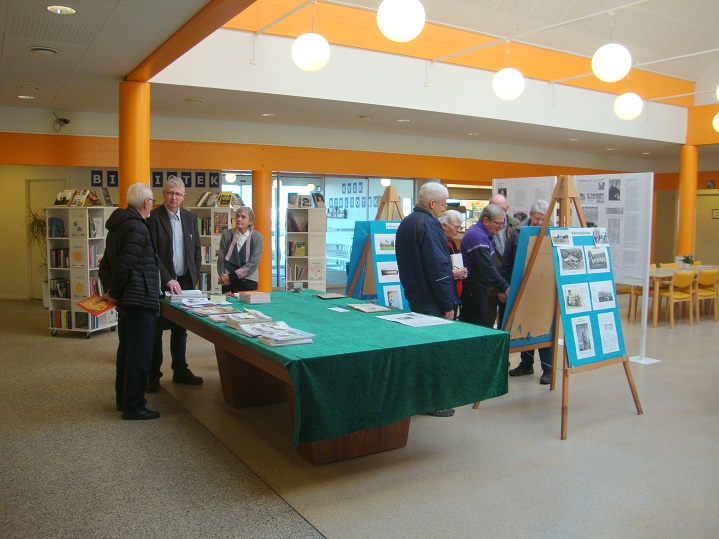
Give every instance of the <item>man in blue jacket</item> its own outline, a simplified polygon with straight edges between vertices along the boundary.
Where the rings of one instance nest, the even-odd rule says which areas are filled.
[[[108,231],[105,251],[99,267],[99,275],[104,290],[103,299],[116,305],[118,316],[118,334],[119,342],[116,359],[116,405],[125,420],[146,420],[158,418],[161,413],[145,408],[145,390],[152,359],[155,318],[159,313],[160,283],[155,251],[147,221],[154,203],[153,193],[147,184],[137,183],[129,187],[127,193],[127,207],[115,210],[105,224]]]
[[[417,198],[417,203],[412,213],[401,221],[396,234],[395,249],[400,280],[410,308],[413,312],[452,319],[459,301],[456,290],[445,232],[438,219],[445,209],[448,192],[445,186],[435,182],[425,183],[420,189]],[[454,409],[443,409],[428,414],[439,417],[450,417],[455,413]]]

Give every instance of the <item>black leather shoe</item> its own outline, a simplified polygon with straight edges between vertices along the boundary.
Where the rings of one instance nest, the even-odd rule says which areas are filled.
[[[190,369],[186,369],[186,370],[173,373],[173,382],[175,383],[191,385],[203,385],[203,378],[193,374]]]
[[[121,417],[125,420],[148,420],[155,419],[160,417],[160,412],[152,410],[146,408],[141,410],[130,412],[123,412]]]
[[[548,385],[551,384],[551,380],[552,370],[550,369],[544,369],[543,372],[542,376],[540,378],[540,384],[544,385]]]
[[[159,380],[160,382],[160,375],[149,375],[146,387],[146,393],[156,393],[159,389],[160,385]]]
[[[529,364],[520,363],[516,368],[509,370],[509,376],[515,376],[530,375],[534,373],[533,365]]]

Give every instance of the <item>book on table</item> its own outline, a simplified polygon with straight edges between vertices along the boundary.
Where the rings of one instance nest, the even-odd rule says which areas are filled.
[[[174,303],[176,302],[180,302],[184,299],[189,298],[206,298],[208,293],[200,290],[192,289],[194,290],[183,290],[178,294],[173,294],[168,291],[165,291],[165,298],[169,300]]]
[[[272,318],[269,316],[264,314],[257,310],[245,308],[243,312],[239,312],[228,315],[225,321],[227,326],[237,329],[238,326],[242,324],[253,324],[271,322]]]
[[[365,303],[361,304],[348,304],[347,307],[363,312],[368,313],[382,312],[392,310],[389,308],[381,305],[370,303]]]
[[[261,291],[253,290],[255,291],[242,291],[238,292],[236,297],[242,302],[251,304],[270,303],[270,293]]]
[[[196,307],[190,310],[191,312],[200,316],[207,316],[225,314],[232,314],[240,312],[235,308],[231,306],[221,305],[209,305],[205,306]]]
[[[321,299],[336,299],[345,298],[346,296],[342,294],[336,293],[320,293],[316,294],[313,294],[314,297],[317,297]]]
[[[262,333],[258,339],[260,343],[270,346],[281,346],[297,344],[306,344],[313,343],[314,334],[305,331],[290,327],[283,329],[271,329]]]
[[[97,316],[115,307],[115,305],[107,301],[103,300],[101,296],[97,295],[94,295],[77,302],[77,305],[92,315]]]

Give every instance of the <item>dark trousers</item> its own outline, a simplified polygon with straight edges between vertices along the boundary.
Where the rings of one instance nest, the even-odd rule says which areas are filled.
[[[116,377],[115,384],[117,405],[122,407],[123,412],[134,412],[144,409],[144,398],[147,379],[152,361],[153,331],[156,316],[148,311],[129,307],[117,306],[118,318],[118,334],[119,342],[116,359]]]
[[[180,372],[188,368],[186,357],[187,330],[184,328],[162,317],[158,317],[154,327],[154,341],[152,353],[152,363],[150,371],[151,375],[158,377],[162,376],[161,369],[163,358],[163,331],[168,329],[171,331],[170,346],[171,359],[172,359],[171,367],[173,371]],[[195,288],[188,271],[184,276],[178,277],[178,282],[183,290],[189,290]]]
[[[439,305],[435,304],[423,304],[409,303],[410,310],[413,312],[437,317],[442,317],[444,313],[441,309]]]
[[[486,316],[488,321],[495,312],[497,329],[502,329],[503,320],[505,312],[506,304],[505,302],[501,302],[498,297],[499,292],[496,288],[490,287],[488,292],[487,311]]]
[[[233,281],[228,285],[222,285],[222,293],[232,292],[249,291],[257,290],[258,286],[258,282],[246,279],[239,280]]]
[[[539,348],[539,354],[540,362],[543,370],[551,369],[553,362],[553,347]],[[534,365],[535,350],[529,350],[527,351],[522,351],[520,355],[521,364]]]
[[[462,306],[460,316],[460,320],[466,322],[490,328],[493,328],[497,316],[496,309],[492,312],[488,304],[488,299],[489,291],[487,287],[482,285],[478,281],[464,280],[462,292]]]

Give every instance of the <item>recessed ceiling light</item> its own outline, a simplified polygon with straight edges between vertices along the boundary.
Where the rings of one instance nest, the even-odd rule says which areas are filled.
[[[502,129],[493,129],[492,132],[495,133],[502,133],[505,131]]]
[[[396,121],[399,123],[407,123],[411,121],[408,119],[397,119]]]
[[[34,99],[34,96],[28,95],[19,95],[17,96],[19,99],[30,100]]]
[[[273,117],[276,115],[273,113],[261,113],[261,116],[264,117]]]
[[[70,7],[58,5],[52,5],[47,7],[47,10],[54,14],[65,15],[71,15],[76,13],[76,10]]]
[[[651,155],[651,152],[642,152],[642,155]]]
[[[607,149],[606,147],[606,151],[613,151],[616,149],[612,147],[608,147]]]
[[[574,142],[580,140],[577,138],[572,138],[568,139],[569,141]]]
[[[467,136],[478,136],[478,133],[476,132],[469,132],[468,131]]]
[[[188,99],[183,99],[183,103],[192,104],[201,104],[205,102],[203,99],[193,98],[186,98]]]
[[[365,120],[369,119],[373,119],[376,117],[372,115],[359,115],[358,118],[361,119]]]
[[[40,55],[51,56],[59,53],[60,51],[56,49],[48,47],[38,46],[32,46],[25,49],[30,52],[35,53]]]

